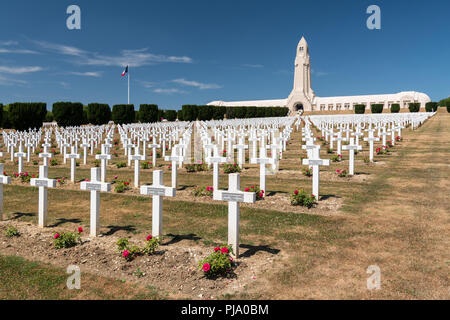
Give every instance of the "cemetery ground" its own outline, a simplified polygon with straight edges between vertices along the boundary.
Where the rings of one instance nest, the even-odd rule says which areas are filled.
[[[133,168],[117,168],[115,162],[126,161],[121,150],[119,157],[111,159],[107,181],[130,179],[131,190],[119,193],[101,193],[100,237],[93,239],[88,238],[89,220],[89,192],[80,191],[79,181],[89,178],[93,156],[88,157],[88,166],[77,166],[77,182],[74,186],[69,181],[55,189],[49,189],[48,228],[37,228],[37,189],[15,178],[12,185],[4,185],[4,219],[0,225],[0,298],[41,299],[256,299],[448,299],[450,295],[449,213],[450,169],[449,163],[450,115],[441,110],[417,130],[403,129],[403,139],[386,155],[376,155],[374,165],[362,161],[368,154],[367,145],[356,157],[354,177],[337,178],[336,169],[348,169],[348,152],[343,151],[344,160],[321,168],[321,202],[313,209],[289,206],[289,196],[296,188],[311,191],[311,178],[303,176],[300,153],[300,132],[294,131],[281,161],[279,174],[267,176],[267,197],[253,205],[241,204],[241,250],[237,265],[230,278],[206,279],[198,267],[198,260],[209,254],[217,244],[227,242],[227,204],[207,197],[196,198],[191,194],[195,186],[212,186],[212,172],[187,173],[184,168],[179,171],[179,187],[176,198],[165,198],[163,206],[163,240],[155,255],[136,258],[128,263],[119,255],[115,242],[124,236],[141,245],[151,230],[152,200],[133,189]],[[69,249],[54,249],[52,234],[57,231],[73,231],[79,226],[84,226],[83,244]],[[65,269],[71,264],[81,266],[81,290],[67,290]],[[247,162],[241,176],[241,190],[259,183],[259,168]],[[381,290],[367,290],[367,267],[376,264],[381,268]],[[70,176],[70,162],[63,166],[62,155],[55,155],[60,164],[49,168],[50,179]],[[165,185],[170,185],[170,170],[167,163],[158,158],[164,177]],[[7,238],[5,232],[7,225],[14,225],[21,232],[21,237]],[[141,170],[141,184],[152,183],[152,169]],[[10,175],[18,168],[5,155],[5,172]],[[220,187],[225,190],[229,181],[221,169]],[[38,167],[25,162],[24,170],[36,174]],[[321,158],[329,159],[331,155],[322,147]]]

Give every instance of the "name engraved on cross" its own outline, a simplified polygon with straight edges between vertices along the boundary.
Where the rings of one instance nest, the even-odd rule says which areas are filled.
[[[80,189],[83,190],[91,191],[90,198],[90,236],[94,237],[98,235],[99,231],[100,215],[100,192],[110,192],[111,188],[111,184],[99,181],[100,172],[100,168],[91,168],[91,181],[83,181],[80,185]]]
[[[5,175],[4,172],[4,164],[2,163],[0,163],[0,221],[4,220],[3,219],[3,185],[6,184],[10,184],[11,182],[11,177]]]
[[[152,195],[152,235],[159,238],[162,234],[162,225],[163,203],[163,196],[174,197],[176,193],[176,189],[172,187],[167,187],[163,185],[163,170],[154,170],[153,173],[153,185],[145,185],[140,187],[140,193],[144,195]]]
[[[39,178],[31,178],[30,182],[31,186],[39,187],[38,222],[39,227],[45,227],[47,224],[48,199],[48,188],[56,188],[56,179],[48,179],[48,166],[43,165],[39,167]]]
[[[246,192],[240,191],[240,177],[239,173],[229,174],[229,187],[227,191],[223,190],[213,190],[213,200],[224,201],[228,201],[228,244],[232,246],[233,250],[233,254],[236,259],[239,255],[239,229],[240,213],[240,209],[239,202],[251,203],[255,203],[256,199],[256,194],[253,192]]]

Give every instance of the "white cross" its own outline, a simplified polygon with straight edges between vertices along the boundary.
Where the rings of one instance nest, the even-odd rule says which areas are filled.
[[[4,170],[4,164],[2,163],[0,163],[0,221],[3,220],[3,185],[5,184],[9,184],[11,183],[11,179],[10,177],[3,174]]]
[[[171,156],[168,156],[164,157],[165,161],[171,161],[171,177],[172,185],[173,189],[178,187],[177,174],[177,162],[183,163],[183,158],[181,155],[177,155],[177,152],[179,148],[179,145],[177,145],[172,148]]]
[[[146,160],[145,154],[141,155],[139,152],[139,147],[136,147],[135,150],[135,154],[133,155],[129,155],[130,160],[134,160],[134,184],[136,188],[138,188],[140,183],[140,166],[139,162],[142,161]]]
[[[314,148],[313,151],[312,158],[307,159],[303,159],[302,164],[304,165],[308,165],[312,166],[313,170],[313,195],[315,196],[316,200],[319,200],[319,179],[320,175],[319,166],[329,166],[330,164],[330,160],[326,159],[320,159],[320,155],[319,152],[320,146],[317,147],[319,148]]]
[[[23,158],[27,157],[26,156],[26,153],[23,152],[23,148],[21,143],[19,146],[19,152],[17,152],[13,155],[17,158],[19,158],[18,161],[18,172],[19,174],[22,173],[23,169]]]
[[[66,160],[68,158],[66,157],[67,147],[70,147],[70,144],[65,141],[61,144],[61,146],[63,153],[63,163],[66,164]]]
[[[83,149],[83,160],[85,166],[87,163],[87,149],[88,149],[90,145],[86,141],[82,141],[84,142],[80,145]]]
[[[238,149],[238,163],[240,168],[242,169],[245,162],[245,156],[244,158],[245,152],[245,150],[248,149],[248,145],[245,145],[244,138],[241,136],[239,139],[239,144],[233,146],[234,149]]]
[[[155,237],[160,237],[162,234],[162,223],[163,203],[163,199],[162,197],[166,196],[170,197],[174,197],[176,193],[176,189],[172,187],[167,187],[163,185],[163,170],[154,170],[153,173],[153,185],[140,186],[140,193],[144,195],[152,195],[152,235]]]
[[[377,137],[373,137],[375,136],[373,134],[375,130],[373,129],[368,129],[369,136],[366,138],[364,138],[364,141],[368,141],[369,143],[369,158],[372,163],[373,161],[373,147],[374,141],[378,141],[381,140]]]
[[[383,146],[386,146],[386,136],[390,134],[387,131],[386,133],[386,129],[385,127],[381,128],[383,129],[383,132],[378,135],[381,135],[382,137],[382,142]]]
[[[215,189],[213,192],[213,199],[221,201],[228,201],[228,244],[232,246],[235,258],[239,256],[239,231],[240,209],[239,204],[240,202],[251,203],[255,203],[256,199],[256,194],[253,192],[244,192],[240,191],[240,177],[239,173],[233,173],[229,175],[229,186],[227,191]]]
[[[81,182],[80,187],[81,190],[87,190],[91,191],[90,204],[90,235],[93,237],[97,236],[99,232],[100,212],[100,192],[110,192],[111,188],[111,184],[102,182],[99,181],[100,172],[100,168],[91,168],[91,181],[85,181]]]
[[[40,159],[41,158],[45,158],[43,160],[43,164],[44,166],[48,166],[48,159],[53,157],[53,154],[49,153],[48,151],[48,147],[52,145],[49,145],[51,144],[45,143],[42,145],[44,148],[44,152],[39,154]]]
[[[149,148],[152,148],[152,163],[153,167],[156,167],[156,149],[162,147],[158,144],[154,143],[148,145]],[[156,139],[152,140],[153,141]]]
[[[38,221],[39,227],[45,227],[47,224],[48,199],[48,188],[56,188],[56,179],[48,179],[48,166],[43,165],[39,167],[39,178],[31,178],[30,182],[31,186],[35,186],[39,187],[39,199],[38,214],[39,216]]]
[[[105,182],[106,178],[106,161],[111,159],[111,155],[107,154],[106,151],[106,147],[103,143],[101,146],[101,149],[102,153],[98,155],[95,156],[96,159],[100,159],[101,161],[101,182]]]
[[[76,163],[76,159],[80,159],[80,154],[77,154],[74,146],[71,147],[71,152],[70,154],[66,154],[65,157],[66,159],[70,159],[71,165],[70,163],[71,169],[71,182],[74,183],[75,183],[75,177]]]
[[[283,148],[278,144],[274,143],[268,146],[271,150],[271,155],[273,160],[272,164],[272,168],[273,170],[277,170],[278,168],[278,150]]]
[[[207,162],[213,163],[213,190],[215,190],[219,188],[219,164],[222,163],[226,163],[227,159],[226,157],[220,157],[217,145],[214,145],[214,156],[211,156],[205,160],[209,161]]]
[[[349,150],[349,175],[354,175],[354,156],[355,150],[362,150],[362,146],[360,146],[354,143],[354,138],[350,138],[350,141],[348,145],[344,146],[343,147],[344,150]]]
[[[273,164],[274,159],[272,158],[268,158],[266,152],[266,148],[261,148],[260,151],[260,157],[258,158],[251,158],[250,161],[251,164],[259,164],[260,166],[260,187],[261,191],[265,191],[263,193],[264,198],[267,193],[266,186],[266,164]]]

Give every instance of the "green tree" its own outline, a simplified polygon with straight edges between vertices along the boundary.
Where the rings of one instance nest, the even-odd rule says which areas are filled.
[[[12,128],[18,130],[22,131],[31,128],[40,128],[45,120],[45,117],[47,113],[46,103],[16,103],[18,102],[8,105],[8,119],[10,123]]]
[[[180,121],[184,121],[183,113],[183,109],[182,111],[181,109],[177,111],[177,119]]]
[[[177,118],[177,112],[174,110],[165,110],[165,114],[166,120],[172,122],[176,120]]]
[[[391,107],[391,113],[399,113],[400,111],[400,104],[392,104]]]
[[[65,127],[72,126],[80,126],[83,122],[83,106],[81,103],[63,102],[54,102],[52,109],[53,120],[57,122],[59,126]]]

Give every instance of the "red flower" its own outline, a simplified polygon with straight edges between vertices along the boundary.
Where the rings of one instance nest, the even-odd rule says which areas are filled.
[[[81,233],[83,232],[83,228],[81,227],[82,226],[78,227],[78,232]]]
[[[54,239],[58,239],[60,237],[59,233],[57,233],[54,235]]]
[[[210,269],[210,264],[209,263],[205,263],[202,268],[204,272],[208,272]]]
[[[129,255],[130,254],[128,250],[124,250],[122,254],[124,258],[127,258]]]
[[[249,190],[249,188],[245,188],[245,192],[248,192]]]
[[[228,248],[226,247],[222,247],[221,249],[221,253],[229,253]]]
[[[263,193],[260,193],[259,196],[260,197],[262,198],[263,197]]]
[[[152,235],[148,235],[146,239],[148,241],[150,241],[152,239]]]
[[[298,195],[299,191],[297,190],[295,190],[294,193],[296,195]]]
[[[217,247],[213,250],[216,252],[220,250],[220,247]]]
[[[261,193],[264,194],[264,190],[261,190]]]

